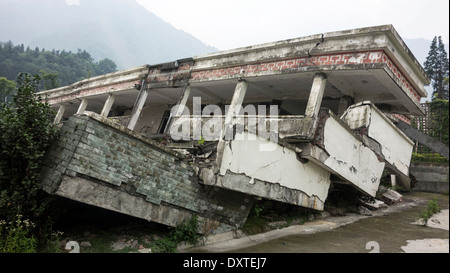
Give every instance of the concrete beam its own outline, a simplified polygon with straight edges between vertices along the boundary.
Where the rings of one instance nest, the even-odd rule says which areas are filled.
[[[59,108],[56,116],[54,120],[54,124],[59,124],[62,118],[65,111],[65,105],[61,104]]]
[[[109,94],[109,95],[104,105],[100,115],[106,117],[107,117],[110,111],[115,99],[116,95],[114,94]]]
[[[88,100],[85,98],[83,98],[80,104],[76,114],[83,114],[88,104]]]
[[[435,152],[449,159],[449,147],[443,143],[414,128],[406,123],[402,121],[398,120],[395,124],[405,135],[414,140],[426,146],[431,149]]]
[[[319,73],[315,75],[312,86],[309,98],[306,109],[305,116],[313,117],[317,117],[317,116],[319,112],[320,108],[326,83],[326,75],[322,74],[323,73]]]

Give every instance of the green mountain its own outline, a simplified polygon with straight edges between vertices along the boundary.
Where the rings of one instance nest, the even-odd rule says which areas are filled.
[[[215,51],[218,49],[207,45],[191,35],[175,28],[141,6],[134,0],[81,0],[77,1],[57,0],[1,0],[0,17],[0,41],[6,42],[10,40],[15,44],[23,44],[32,48],[37,47],[49,50],[55,49],[76,52],[80,49],[85,50],[97,61],[106,58],[113,60],[117,65],[119,70],[130,68],[146,64],[155,64],[193,56]],[[73,2],[78,2],[80,5],[68,5]]]

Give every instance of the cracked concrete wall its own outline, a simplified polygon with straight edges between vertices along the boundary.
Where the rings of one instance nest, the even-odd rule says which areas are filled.
[[[347,128],[333,115],[326,120],[323,133],[324,143],[324,148],[329,156],[323,163],[337,174],[364,192],[374,197],[378,189],[381,177],[385,166],[384,162],[379,160],[376,154],[359,139],[355,137],[351,130]]]
[[[279,145],[259,136],[246,132],[236,135],[236,139],[227,143],[222,156],[222,161],[219,174],[224,178],[221,178],[222,186],[243,192],[247,192],[258,196],[321,210],[327,197],[330,184],[330,173],[319,166],[312,162],[302,163],[298,160],[296,152],[286,147]],[[230,181],[230,174],[237,174],[243,177],[234,181]],[[310,199],[315,201],[307,201]]]
[[[343,121],[353,130],[359,131],[361,135],[364,135],[365,142],[375,142],[379,144],[380,149],[374,149],[380,157],[381,157],[388,163],[388,167],[404,178],[409,180],[409,169],[414,143],[402,132],[382,113],[372,104],[369,102],[363,102],[352,106],[345,112],[341,119]]]

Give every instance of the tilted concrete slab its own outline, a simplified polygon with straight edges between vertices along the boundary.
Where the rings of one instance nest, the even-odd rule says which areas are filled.
[[[253,198],[246,195],[217,188],[206,187],[198,183],[194,169],[184,161],[181,155],[153,141],[145,139],[122,126],[94,113],[73,116],[61,129],[58,139],[51,147],[46,156],[42,172],[43,188],[47,192],[88,204],[171,226],[175,226],[197,214],[201,225],[199,232],[212,234],[230,231],[242,226],[253,204]]]
[[[371,102],[364,102],[350,106],[341,118],[351,129],[357,131],[364,140],[365,145],[371,148],[381,158],[387,163],[387,167],[394,173],[401,177],[400,181],[406,189],[410,189],[409,180],[409,169],[414,143],[404,134],[380,111]]]

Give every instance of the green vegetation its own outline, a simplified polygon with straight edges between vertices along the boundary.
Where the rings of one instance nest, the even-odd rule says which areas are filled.
[[[432,41],[428,55],[424,64],[424,68],[428,76],[430,77],[433,88],[433,99],[442,99],[449,100],[449,87],[448,83],[449,71],[449,61],[442,40],[442,36],[436,37],[436,35]]]
[[[0,220],[3,220],[2,231],[4,236],[0,239],[6,251],[23,251],[30,252],[36,239],[36,248],[46,247],[51,238],[51,219],[52,213],[49,209],[52,199],[40,188],[40,172],[41,162],[47,148],[56,136],[57,130],[50,118],[53,112],[48,104],[42,102],[34,94],[39,83],[39,75],[33,76],[21,72],[17,79],[18,89],[12,103],[0,105]],[[31,223],[24,227],[23,223]]]
[[[427,102],[429,110],[428,116],[425,118],[430,120],[427,125],[427,128],[423,128],[423,124],[422,117],[417,117],[412,120],[412,126],[418,129],[439,141],[444,144],[449,145],[449,102],[450,101],[436,98],[431,102]],[[413,154],[412,162],[442,163],[448,163],[448,159],[437,154],[432,152],[429,148],[419,145],[417,151],[418,153]]]
[[[177,247],[180,243],[185,242],[195,246],[205,237],[198,233],[199,225],[198,220],[195,214],[189,221],[181,223],[171,230],[168,236],[165,237],[154,242],[152,246],[152,251],[154,252],[169,253],[173,253],[177,251]]]
[[[449,145],[449,103],[448,99],[446,100],[438,99],[434,99],[430,104],[431,111],[432,125],[432,129],[431,136],[435,138],[444,144]]]
[[[6,101],[9,96],[13,95],[16,87],[16,83],[13,81],[11,81],[4,77],[0,77],[0,105]]]
[[[34,228],[34,224],[27,220],[22,220],[21,215],[17,215],[16,220],[11,221],[7,222],[4,220],[0,221],[0,253],[32,253],[36,252],[36,248],[37,242],[36,238],[31,234],[31,230]]]
[[[448,164],[449,162],[450,161],[446,158],[436,153],[422,154],[417,153],[413,153],[412,156],[411,162],[418,163],[441,163]]]
[[[40,74],[41,81],[36,91],[46,90],[62,86],[69,85],[82,79],[117,71],[116,64],[111,60],[107,58],[95,62],[89,53],[84,50],[78,49],[78,53],[72,53],[71,51],[57,50],[48,51],[37,47],[35,49],[25,48],[23,44],[19,45],[15,45],[10,41],[6,42],[0,42],[0,76],[10,81],[15,80],[19,72],[25,72],[33,75]],[[5,97],[7,89],[4,89],[0,77],[0,98]]]
[[[437,197],[435,197],[431,200],[429,200],[428,204],[426,209],[421,212],[421,218],[423,219],[424,223],[424,225],[426,225],[428,221],[432,216],[433,215],[437,213],[441,210],[438,204],[438,202]]]

